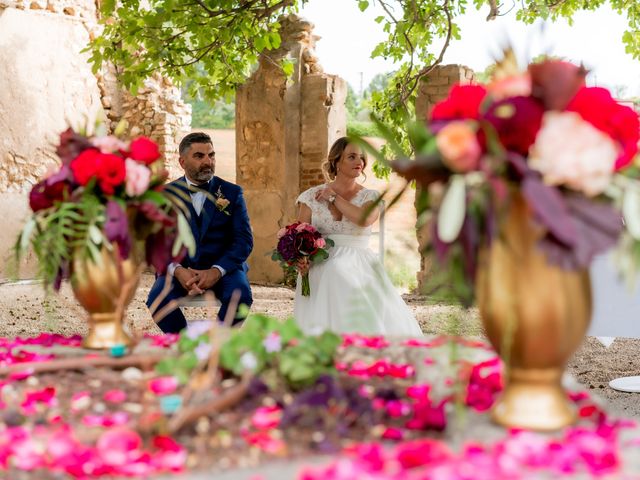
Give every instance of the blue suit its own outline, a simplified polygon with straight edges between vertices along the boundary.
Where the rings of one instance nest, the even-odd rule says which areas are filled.
[[[229,204],[222,210],[207,196],[199,217],[189,201],[191,227],[196,245],[196,252],[194,256],[183,259],[181,266],[202,270],[211,268],[214,264],[225,269],[225,274],[211,289],[222,304],[217,317],[224,319],[232,293],[238,289],[240,293],[240,303],[251,307],[252,295],[246,273],[248,269],[246,261],[253,248],[253,238],[246,206],[241,187],[214,176],[209,183],[208,193],[213,197],[228,200]],[[157,324],[166,333],[177,333],[186,326],[186,319],[178,307]],[[169,301],[187,296],[187,292],[176,279],[172,278],[172,286],[170,292],[159,305],[156,311],[160,311]],[[166,276],[158,276],[148,296],[147,307],[151,306],[163,289]],[[171,183],[188,193],[187,185],[184,177]],[[244,318],[236,317],[234,324],[243,322]]]

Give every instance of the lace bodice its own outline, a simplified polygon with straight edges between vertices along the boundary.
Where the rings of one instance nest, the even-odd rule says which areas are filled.
[[[332,215],[326,202],[318,201],[315,199],[315,195],[318,190],[326,187],[326,185],[320,185],[311,188],[300,194],[297,199],[297,203],[304,203],[311,209],[312,215],[311,224],[315,226],[322,235],[340,234],[351,235],[369,235],[371,231],[371,226],[367,227],[362,227],[352,222],[343,216],[342,220],[335,220]],[[354,197],[350,202],[357,206],[361,206],[367,202],[374,201],[379,197],[379,193],[374,190],[363,188]]]

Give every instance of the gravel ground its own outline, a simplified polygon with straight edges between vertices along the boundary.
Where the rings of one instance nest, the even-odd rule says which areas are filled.
[[[40,284],[21,284],[1,283],[0,288],[0,336],[6,337],[21,336],[34,336],[43,331],[55,332],[67,335],[86,332],[83,309],[76,304],[68,284],[64,285],[60,293],[46,298]],[[587,337],[579,350],[570,361],[568,371],[581,383],[608,401],[615,412],[640,419],[640,395],[614,391],[608,387],[608,381],[621,376],[640,375],[640,340],[619,338],[607,349],[593,337]],[[419,295],[404,295],[405,300],[415,314],[424,332],[429,334],[456,333],[467,336],[482,336],[482,330],[476,309],[467,311],[447,305],[432,305]],[[253,312],[262,312],[284,320],[293,313],[293,291],[279,286],[253,285],[254,300]],[[132,331],[158,333],[144,303],[153,279],[152,274],[144,274],[136,296],[128,309],[128,321]],[[186,313],[189,319],[205,318],[207,313],[204,309],[190,308]]]

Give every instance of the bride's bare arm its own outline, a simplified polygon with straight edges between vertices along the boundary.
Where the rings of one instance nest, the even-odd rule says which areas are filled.
[[[373,202],[366,202],[360,207],[353,204],[338,195],[337,195],[334,202],[334,206],[348,219],[352,222],[363,227],[367,227],[373,224],[377,219],[379,215],[379,208],[373,208],[365,218],[365,214],[369,211],[370,207]]]
[[[365,227],[372,225],[377,220],[379,213],[379,209],[375,208],[364,218],[370,207],[373,202],[367,202],[360,206],[356,206],[335,193],[332,188],[325,188],[317,193],[316,198],[319,200],[323,200],[328,202],[335,194],[335,198],[333,204],[347,219],[356,224]]]
[[[306,223],[311,223],[312,212],[309,206],[303,203],[300,203],[300,206],[298,216],[298,221]]]

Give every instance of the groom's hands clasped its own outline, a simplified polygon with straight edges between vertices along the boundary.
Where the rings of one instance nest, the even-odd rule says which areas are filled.
[[[189,269],[194,275],[187,283],[187,287],[191,296],[191,290],[195,290],[197,294],[201,294],[208,289],[212,288],[220,279],[223,276],[218,268],[213,267],[205,270],[198,270],[190,268]]]
[[[189,296],[199,295],[204,293],[208,289],[212,288],[217,283],[221,277],[221,273],[217,268],[213,268],[205,270],[197,270],[180,266],[174,271],[174,276],[188,293]]]

